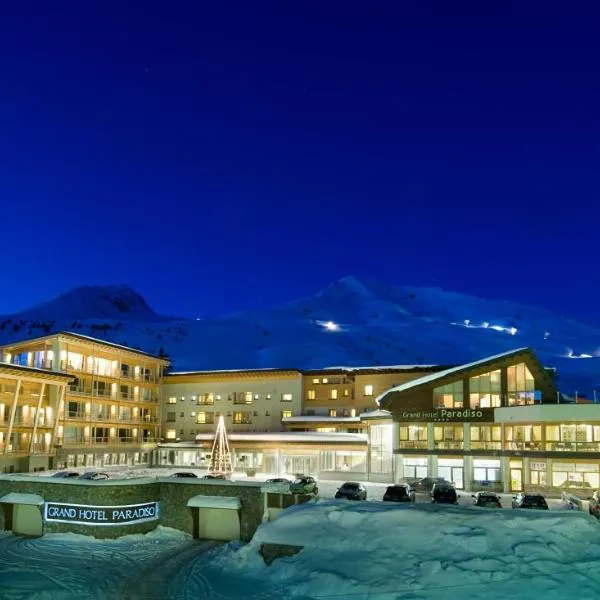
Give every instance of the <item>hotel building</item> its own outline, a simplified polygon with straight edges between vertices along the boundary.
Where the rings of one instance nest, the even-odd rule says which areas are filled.
[[[69,382],[63,394],[54,404],[53,467],[94,466],[148,464],[153,450],[160,438],[160,413],[163,370],[168,366],[168,361],[137,350],[69,332],[55,334],[6,345],[1,349],[2,361],[7,366],[31,368]]]
[[[523,348],[432,374],[392,388],[378,397],[379,410],[363,415],[369,430],[370,478],[385,481],[430,477],[444,477],[460,488],[469,490],[490,489],[503,492],[538,491],[555,495],[565,489],[589,491],[600,488],[600,404],[565,404],[556,390],[552,373],[544,368],[530,349]]]

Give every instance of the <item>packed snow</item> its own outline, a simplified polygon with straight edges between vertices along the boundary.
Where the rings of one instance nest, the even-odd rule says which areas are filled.
[[[251,574],[290,598],[351,598],[357,600],[389,600],[402,598],[436,600],[460,594],[472,600],[542,598],[546,600],[563,600],[576,593],[578,599],[597,599],[600,594],[600,529],[597,521],[583,512],[567,511],[501,510],[431,505],[398,505],[391,503],[333,501],[329,500],[290,507],[279,518],[260,527],[250,544],[236,551],[225,550],[216,558],[233,577]],[[295,556],[276,560],[271,566],[265,566],[259,552],[262,543],[270,543],[302,546],[303,550]]]

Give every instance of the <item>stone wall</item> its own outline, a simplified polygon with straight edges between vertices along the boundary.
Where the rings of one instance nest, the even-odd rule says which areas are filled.
[[[96,506],[115,506],[160,501],[159,520],[135,524],[107,526],[44,522],[44,532],[73,532],[103,538],[112,538],[135,533],[145,533],[156,528],[159,524],[177,529],[193,535],[193,513],[187,502],[196,495],[240,498],[240,533],[242,541],[249,541],[262,521],[264,507],[260,484],[252,482],[238,483],[169,478],[148,478],[100,481],[60,480],[44,477],[22,475],[0,476],[0,497],[12,492],[35,494],[50,502]],[[4,510],[0,509],[0,529],[4,529]]]

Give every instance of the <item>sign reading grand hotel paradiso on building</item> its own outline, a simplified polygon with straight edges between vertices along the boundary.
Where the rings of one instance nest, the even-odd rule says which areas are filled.
[[[494,422],[494,408],[480,408],[476,409],[464,408],[442,408],[432,409],[428,409],[409,409],[399,410],[395,415],[398,420],[403,421],[440,422]]]
[[[139,504],[116,506],[93,506],[87,505],[46,502],[44,509],[44,521],[49,522],[69,523],[82,525],[105,526],[130,525],[159,519],[159,502],[151,502]]]

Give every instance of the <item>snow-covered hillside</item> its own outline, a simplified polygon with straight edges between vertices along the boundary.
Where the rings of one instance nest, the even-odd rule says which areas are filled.
[[[179,370],[282,367],[315,368],[340,365],[351,366],[393,364],[456,364],[524,346],[532,347],[547,366],[556,367],[559,373],[558,382],[565,393],[572,394],[576,390],[589,394],[600,384],[600,328],[541,309],[504,301],[494,301],[437,289],[387,285],[347,276],[313,296],[274,307],[204,320],[177,320],[155,314],[140,296],[125,286],[77,288],[34,309],[0,318],[0,343],[46,334],[53,331],[70,330],[156,353],[162,350],[170,355],[174,368]]]

